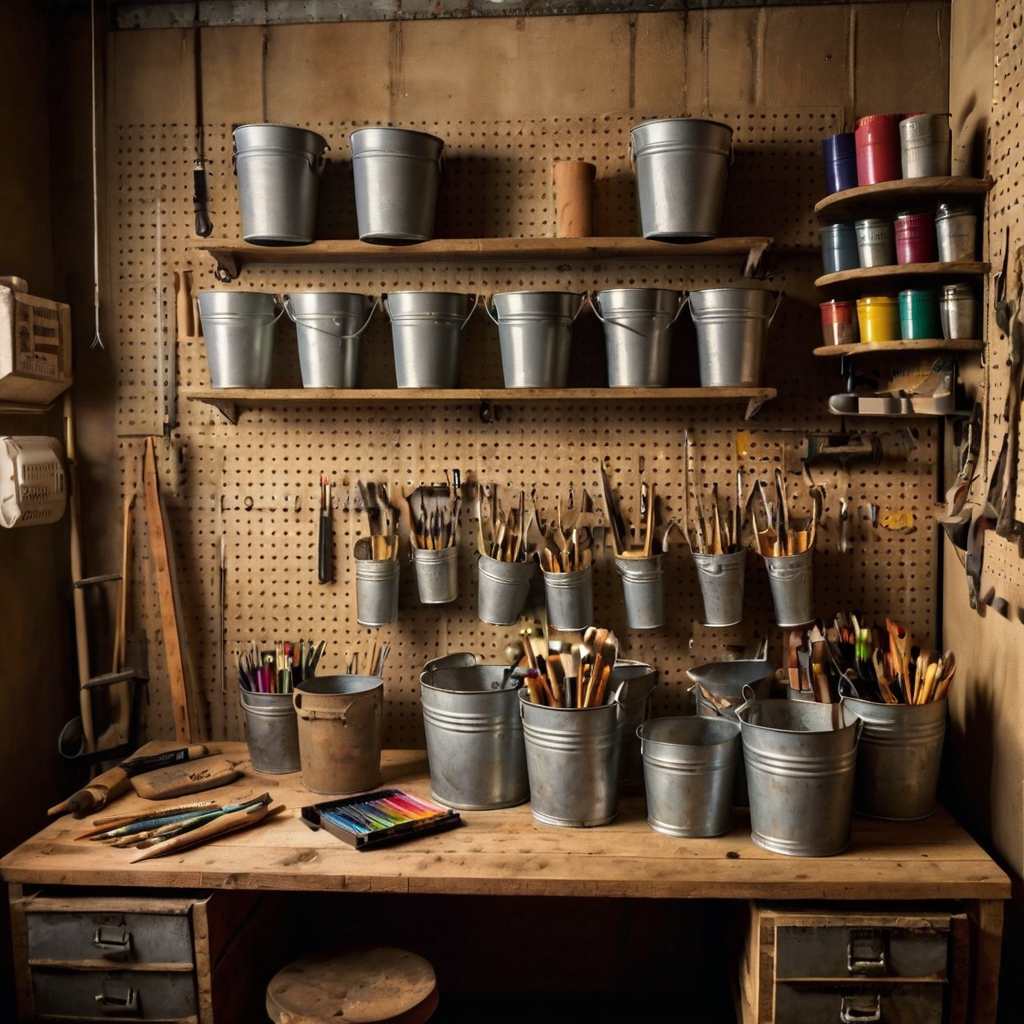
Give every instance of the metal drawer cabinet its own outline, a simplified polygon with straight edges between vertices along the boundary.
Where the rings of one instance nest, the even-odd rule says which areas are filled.
[[[962,1024],[966,1019],[969,938],[966,914],[946,908],[914,910],[751,904],[740,970],[739,989],[743,1024]]]

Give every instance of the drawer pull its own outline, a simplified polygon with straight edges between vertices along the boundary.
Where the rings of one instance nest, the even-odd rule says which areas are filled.
[[[128,957],[131,952],[132,935],[129,929],[123,926],[111,927],[98,926],[95,931],[93,939],[93,946],[102,951],[105,957],[109,959],[123,959]]]
[[[101,1012],[106,1015],[119,1015],[136,1014],[140,1012],[140,1007],[137,990],[130,986],[123,997],[109,994],[105,991],[95,996],[94,998]]]
[[[872,996],[854,996],[842,998],[839,1019],[842,1024],[868,1024],[881,1021],[880,994]]]
[[[848,970],[850,974],[885,973],[887,965],[886,942],[884,932],[873,930],[851,930],[848,946]]]

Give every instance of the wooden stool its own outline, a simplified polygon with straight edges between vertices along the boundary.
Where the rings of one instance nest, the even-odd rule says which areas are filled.
[[[434,969],[425,959],[413,953],[397,948],[369,946],[315,953],[296,960],[277,973],[267,986],[266,1009],[274,1024],[424,1024],[436,1010],[439,1000]]]

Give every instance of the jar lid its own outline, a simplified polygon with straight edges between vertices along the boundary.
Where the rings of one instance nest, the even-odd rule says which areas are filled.
[[[901,113],[888,113],[882,114],[868,115],[857,119],[855,127],[859,128],[874,124],[880,124],[886,122],[897,122],[906,116]]]

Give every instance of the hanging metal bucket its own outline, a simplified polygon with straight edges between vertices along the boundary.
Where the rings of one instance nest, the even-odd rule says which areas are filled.
[[[947,703],[945,699],[921,705],[888,705],[843,696],[842,704],[864,722],[859,748],[853,806],[858,813],[877,818],[903,820],[927,817],[934,811],[947,716]]]
[[[379,302],[361,294],[348,293],[303,292],[287,294],[284,298],[284,310],[296,326],[299,359],[303,388],[356,388],[358,380],[360,337],[369,325]]]
[[[406,291],[389,293],[383,300],[383,306],[391,322],[397,383],[398,388],[458,388],[460,372],[460,352],[461,332],[476,308],[476,297],[458,293]]]
[[[569,827],[590,827],[611,823],[617,814],[619,760],[624,728],[623,708],[617,703],[579,709],[555,708],[533,704],[521,688],[520,697],[533,818],[545,824]]]
[[[522,720],[519,712],[518,681],[511,679],[508,667],[497,665],[477,665],[471,654],[469,664],[451,664],[451,657],[428,662],[420,678],[420,693],[431,782],[431,796],[445,805],[464,810],[484,810],[516,806],[530,798]]]
[[[298,771],[301,766],[298,742],[297,720],[291,694],[257,693],[240,688],[240,703],[243,710],[245,736],[252,767],[257,773],[280,774]]]
[[[585,569],[566,573],[542,571],[549,622],[552,627],[562,630],[582,630],[594,622],[593,564]]]
[[[644,557],[631,557],[615,556],[615,564],[622,581],[627,627],[633,629],[657,629],[665,624],[663,554]]]
[[[352,131],[350,138],[359,238],[366,242],[388,244],[416,243],[431,239],[434,235],[440,167],[444,145],[443,140],[429,134],[408,129],[387,127],[369,127]]]
[[[653,694],[658,682],[658,672],[648,664],[619,658],[613,667],[608,685],[612,693],[617,693],[617,700],[624,710],[624,729],[619,764],[619,778],[620,790],[627,792],[642,788],[644,780],[644,774],[640,740],[636,730],[650,717]]]
[[[273,124],[248,124],[234,129],[235,164],[240,202],[243,238],[246,242],[265,245],[298,245],[311,243],[316,237],[317,206],[320,180],[325,164],[326,140],[316,132],[293,126]]]
[[[632,127],[631,143],[636,172],[641,231],[645,238],[672,241],[693,241],[712,238],[719,234],[731,153],[732,129],[727,125],[703,119],[682,118],[651,121]]]
[[[498,325],[504,385],[508,388],[565,388],[567,380],[571,343],[571,326],[581,310],[586,298],[585,294],[556,291],[520,291],[495,294],[492,298],[494,310],[485,305],[486,314]]]
[[[458,547],[453,546],[436,550],[411,548],[419,598],[421,604],[443,604],[456,600],[458,593]]]
[[[537,563],[531,559],[523,562],[509,562],[481,555],[478,560],[478,617],[481,621],[496,625],[510,625],[516,622],[523,610],[529,593],[530,585]]]
[[[740,757],[739,724],[732,720],[691,717],[658,718],[639,726],[636,731],[641,743],[649,824],[656,832],[679,837],[708,837],[722,834],[730,829],[732,813],[732,796]]]
[[[691,316],[696,328],[700,379],[702,387],[760,387],[768,329],[781,303],[783,293],[751,288],[716,288],[692,291],[689,296]]]
[[[622,288],[600,291],[590,300],[593,311],[603,324],[610,387],[664,387],[668,385],[671,336],[671,328],[686,304],[686,294],[671,290],[642,288]]]
[[[220,290],[197,294],[212,387],[265,389],[270,382],[275,326],[281,313],[277,311],[275,297],[267,293]]]
[[[813,621],[813,548],[805,552],[790,556],[766,556],[764,560],[768,572],[777,625],[785,628],[803,625]]]
[[[853,712],[839,705],[785,700],[758,700],[751,698],[737,710],[743,742],[743,752],[750,802],[752,837],[754,844],[773,852],[794,856],[830,856],[841,852],[849,845],[858,739],[863,724]]]
[[[356,578],[357,621],[360,625],[378,627],[398,620],[400,566],[398,559],[377,560],[356,558],[355,562]]]
[[[377,676],[337,675],[313,678],[297,685],[292,695],[298,722],[299,744],[304,786],[312,792],[343,795],[370,790],[379,784],[383,713],[383,680]]]
[[[722,554],[693,554],[704,605],[704,625],[710,627],[723,627],[736,625],[742,620],[744,596],[746,552],[742,550],[737,552]]]

